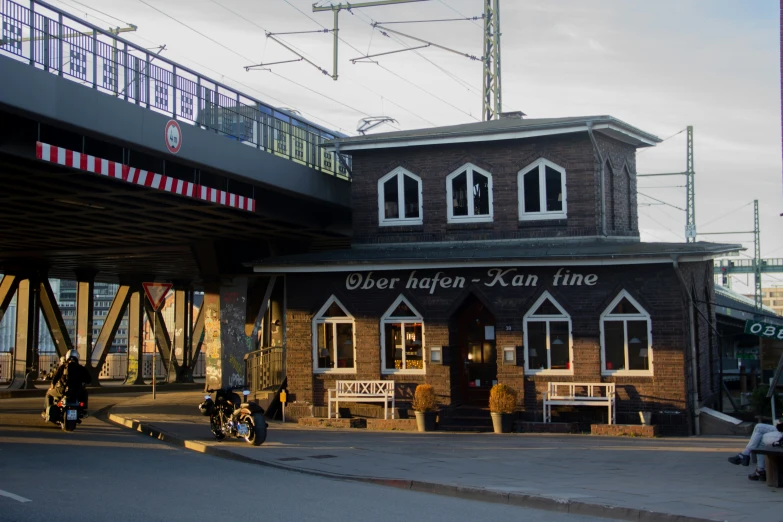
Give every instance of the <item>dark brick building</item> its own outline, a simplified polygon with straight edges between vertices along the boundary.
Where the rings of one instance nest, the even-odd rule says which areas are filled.
[[[666,432],[689,433],[697,405],[709,404],[716,393],[717,343],[710,325],[714,325],[712,259],[741,247],[709,243],[640,243],[636,196],[636,148],[655,145],[659,139],[609,116],[528,120],[515,115],[495,121],[341,139],[330,145],[353,157],[353,243],[350,249],[261,260],[256,272],[286,274],[286,348],[288,389],[301,414],[320,414],[335,380],[396,380],[399,400],[404,402],[416,383],[433,383],[445,409],[468,405],[486,406],[490,387],[500,381],[520,390],[520,409],[528,420],[542,420],[542,394],[549,382],[616,383],[619,422],[638,422],[638,411],[649,411]],[[558,414],[559,419],[608,421],[605,409],[575,408]]]

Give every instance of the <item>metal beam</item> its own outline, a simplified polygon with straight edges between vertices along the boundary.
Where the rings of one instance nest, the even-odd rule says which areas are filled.
[[[91,355],[93,338],[93,309],[95,272],[86,272],[77,275],[76,316],[76,350],[78,351],[80,361],[84,362],[89,360]]]
[[[341,3],[336,5],[324,6],[319,7],[313,6],[313,12],[330,11],[338,11],[342,9],[352,9],[366,7],[380,6],[415,2],[430,1],[428,0],[380,0],[376,1],[357,3],[346,3],[345,5]]]
[[[182,374],[180,368],[187,366],[187,348],[189,336],[188,319],[188,309],[192,306],[188,298],[190,293],[188,289],[175,286],[174,295],[174,322],[173,329],[174,333],[173,344],[173,350],[170,354],[170,358],[173,363],[168,365],[168,382],[175,382],[181,380]]]
[[[15,293],[16,293],[18,284],[18,278],[14,275],[8,274],[4,274],[0,283],[0,320],[1,322],[12,300]]]
[[[16,326],[15,346],[13,352],[14,361],[13,370],[13,378],[9,388],[19,389],[34,388],[35,372],[37,365],[37,345],[34,326],[38,313],[36,298],[36,286],[30,278],[24,278],[19,281],[17,295]]]
[[[204,338],[204,331],[205,315],[204,311],[205,307],[203,302],[193,326],[191,341],[192,351],[192,358],[187,369],[187,374],[192,380],[192,375],[202,347]]]
[[[482,119],[486,121],[499,118],[502,110],[501,79],[500,21],[499,6],[499,0],[484,0],[485,8],[484,14],[483,71]]]
[[[65,326],[59,307],[48,279],[43,277],[39,285],[39,294],[40,308],[45,322],[54,342],[57,354],[60,357],[65,356],[67,352],[73,348],[72,342]]]
[[[117,331],[121,323],[130,298],[131,288],[129,285],[120,285],[115,295],[96,341],[90,357],[90,366],[96,373],[100,373],[102,368],[105,363],[108,352],[108,348],[112,345]]]
[[[755,290],[754,295],[755,307],[758,312],[762,309],[762,288],[761,265],[760,242],[760,225],[758,200],[754,200],[754,276]]]
[[[165,368],[170,372],[168,368],[170,360],[174,365],[175,376],[180,364],[175,360],[171,361],[171,341],[166,326],[161,310],[153,311],[152,307],[146,299],[145,301],[145,309],[146,315],[150,323],[155,322],[154,332],[156,337],[154,347],[158,352]]]
[[[129,302],[128,343],[128,361],[127,376],[124,384],[144,384],[141,368],[143,359],[143,350],[142,346],[143,340],[143,297],[140,285],[134,284],[131,290]]]
[[[695,202],[695,182],[694,159],[693,134],[693,126],[687,126],[686,172],[686,216],[685,235],[687,243],[692,243],[696,241],[696,233]]]

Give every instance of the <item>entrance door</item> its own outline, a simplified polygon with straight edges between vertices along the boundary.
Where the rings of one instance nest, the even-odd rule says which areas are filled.
[[[497,356],[495,340],[495,317],[476,299],[471,297],[468,302],[457,315],[458,327],[458,338],[457,343],[459,347],[460,360],[454,363],[463,365],[458,370],[461,376],[460,381],[463,404],[467,404],[482,407],[488,407],[489,391],[497,379]]]

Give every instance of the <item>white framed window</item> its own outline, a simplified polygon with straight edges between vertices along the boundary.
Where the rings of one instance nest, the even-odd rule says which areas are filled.
[[[423,210],[422,181],[420,177],[401,167],[398,167],[380,179],[378,183],[378,198],[379,226],[412,225],[423,225]]]
[[[525,374],[573,375],[573,346],[571,329],[572,325],[570,316],[562,307],[546,290],[524,316],[524,338]]]
[[[543,158],[536,161],[518,172],[518,196],[519,220],[563,219],[567,217],[566,179],[566,173],[565,169]]]
[[[382,373],[387,374],[403,373],[412,374],[423,374],[425,370],[424,345],[424,326],[422,317],[402,294],[400,295],[381,318],[381,351]]]
[[[602,375],[653,375],[653,357],[650,315],[641,306],[627,291],[623,290],[610,304],[602,314],[600,319],[601,343]]]
[[[492,174],[472,164],[468,163],[446,177],[448,223],[471,222],[493,222]]]
[[[314,317],[312,323],[313,355],[313,367],[314,373],[355,373],[355,338],[354,319],[335,296],[331,296]]]

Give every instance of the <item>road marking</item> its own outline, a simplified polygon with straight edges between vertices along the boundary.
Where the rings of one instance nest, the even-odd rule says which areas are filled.
[[[0,496],[4,496],[12,499],[22,503],[28,502],[32,502],[31,500],[20,496],[1,489],[0,490]]]

